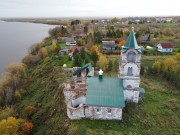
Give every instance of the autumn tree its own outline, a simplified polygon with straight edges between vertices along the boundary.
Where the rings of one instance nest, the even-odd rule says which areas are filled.
[[[105,55],[100,55],[99,59],[97,63],[98,67],[105,71],[107,69],[108,61]]]
[[[42,58],[44,58],[48,56],[48,52],[46,48],[44,47],[43,47],[39,50],[38,55]]]
[[[85,44],[83,39],[82,38],[78,38],[80,39],[77,39],[77,45],[79,46],[83,46]]]
[[[87,33],[88,31],[88,26],[86,24],[84,27],[84,32]]]
[[[10,117],[6,119],[1,121],[0,122],[0,134],[3,135],[18,135],[19,126],[20,124],[19,120],[13,117]]]
[[[92,51],[91,55],[90,56],[91,60],[94,62],[94,66],[96,66],[97,60],[98,62],[99,57],[98,53],[96,51]]]
[[[102,36],[100,32],[99,31],[95,31],[94,34],[94,39],[95,43],[101,43],[102,41]]]
[[[172,58],[167,58],[164,62],[164,70],[167,71],[172,71],[176,64],[176,60]]]
[[[92,38],[89,36],[87,39],[87,46],[88,50],[90,50],[93,44],[92,42]]]
[[[23,79],[21,78],[23,77],[26,66],[24,64],[18,63],[12,63],[7,66],[5,75],[3,77],[0,82],[0,95],[3,100],[4,98],[5,104],[8,104],[12,102],[14,98],[16,90],[19,88],[21,83]]]
[[[28,134],[32,131],[33,127],[33,124],[30,122],[25,122],[22,127],[22,129],[21,129],[23,133],[27,135]]]
[[[98,46],[94,45],[91,47],[91,52],[98,52]]]
[[[24,111],[25,111],[25,115],[29,118],[34,114],[36,109],[32,106],[27,106]]]
[[[38,55],[27,55],[22,59],[22,63],[27,64],[25,65],[30,66],[37,63],[41,60],[41,57]]]
[[[180,61],[180,53],[178,53],[175,55],[175,59],[178,61]]]
[[[152,67],[155,72],[160,73],[161,69],[161,63],[158,61],[156,61],[153,65]]]
[[[52,42],[52,48],[53,52],[57,53],[58,52],[58,48],[56,42]]]
[[[166,36],[173,36],[174,34],[173,30],[170,28],[166,28],[163,30],[163,34]]]
[[[56,27],[52,29],[49,30],[49,35],[52,37],[57,39],[58,37],[58,35],[59,37],[61,32],[61,36],[67,36],[68,34],[68,32],[66,28],[62,26],[63,27],[58,27],[60,26]]]
[[[34,55],[36,55],[41,47],[41,44],[37,43],[39,44],[34,44],[29,47],[28,50],[29,54]]]
[[[125,43],[125,40],[121,40],[123,41],[120,41],[118,46],[119,50]]]

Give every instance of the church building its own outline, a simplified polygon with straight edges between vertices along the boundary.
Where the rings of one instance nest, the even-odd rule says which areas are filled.
[[[142,55],[141,49],[138,45],[135,36],[134,29],[133,27],[125,44],[122,48],[120,59],[118,78],[107,77],[103,77],[103,72],[101,69],[98,73],[98,76],[95,76],[93,67],[89,63],[79,68],[75,68],[77,67],[72,68],[72,80],[65,83],[65,87],[64,91],[65,101],[67,105],[67,114],[70,119],[75,119],[88,118],[92,119],[115,120],[122,120],[122,116],[123,110],[127,102],[132,102],[137,103],[142,100],[142,97],[145,92],[144,89],[139,87],[140,83],[140,75],[141,53]]]

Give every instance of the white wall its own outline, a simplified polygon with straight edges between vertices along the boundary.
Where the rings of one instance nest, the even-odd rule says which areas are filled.
[[[86,110],[86,117],[88,118],[95,119],[110,120],[121,120],[122,118],[122,108],[117,108],[101,107],[97,107],[89,106]],[[111,113],[108,113],[108,109],[111,109]],[[99,109],[99,112],[97,112],[97,109]]]
[[[139,97],[139,91],[137,90],[138,91],[132,90],[124,90],[124,97],[126,101],[128,101],[138,103]]]
[[[84,111],[84,107],[82,106],[77,107],[79,108],[68,108],[67,106],[67,114],[69,118],[74,120],[78,119],[85,118]]]
[[[132,67],[133,71],[132,69],[133,76],[139,76],[140,70],[140,68],[134,63],[128,63],[124,66],[123,71],[124,69],[123,73],[126,77],[128,70],[129,67]]]
[[[124,79],[123,82],[123,87],[126,88],[127,88],[128,84],[129,85],[133,88],[131,89],[138,88],[139,88],[140,80],[141,79],[131,80],[133,79],[128,80],[130,79]]]

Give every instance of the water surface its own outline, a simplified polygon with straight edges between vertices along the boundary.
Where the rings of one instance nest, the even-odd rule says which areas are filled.
[[[48,30],[55,27],[54,25],[38,24],[31,23],[15,22],[6,22],[0,21],[0,77],[4,71],[7,64],[17,62],[21,62],[22,58],[27,54],[28,50],[28,49],[32,44],[40,42],[43,39],[48,36]]]

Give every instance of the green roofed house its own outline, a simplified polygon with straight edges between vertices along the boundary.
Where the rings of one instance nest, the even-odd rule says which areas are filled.
[[[103,77],[103,72],[101,69],[98,73],[100,74],[98,76],[94,76],[94,68],[89,63],[79,68],[75,66],[72,70],[72,80],[67,81],[65,84],[64,94],[65,96],[65,101],[67,105],[67,114],[70,119],[75,119],[88,118],[92,119],[115,120],[121,120],[122,118],[123,109],[125,106],[125,102],[133,102],[137,103],[142,100],[143,94],[144,96],[145,90],[139,87],[140,81],[140,69],[141,49],[138,45],[135,37],[134,30],[133,28],[121,52],[121,59],[120,70],[118,74],[119,78]]]

